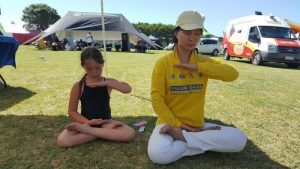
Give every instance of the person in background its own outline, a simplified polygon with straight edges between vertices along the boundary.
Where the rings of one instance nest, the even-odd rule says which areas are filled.
[[[86,40],[87,44],[89,47],[93,47],[94,42],[93,37],[91,33],[92,32],[88,32],[87,37],[86,35]]]
[[[208,82],[209,79],[221,80],[225,82],[229,82],[237,79],[239,73],[234,67],[228,64],[205,56],[197,55],[194,49],[199,42],[202,34],[205,17],[201,14],[195,11],[186,11],[178,16],[174,33],[174,38],[175,44],[172,52],[157,60],[153,69],[151,89],[151,99],[153,108],[158,117],[157,122],[148,143],[148,156],[154,163],[163,164],[171,163],[185,156],[190,156],[203,153],[207,151],[224,152],[238,152],[242,150],[246,144],[247,138],[239,129],[222,125],[209,123],[204,121],[204,113],[205,95]]]
[[[81,39],[76,43],[77,48],[76,46],[76,50],[80,51],[84,49],[86,46],[85,42]]]
[[[111,78],[105,78],[102,74],[104,63],[103,57],[100,51],[93,47],[86,47],[81,54],[81,65],[86,73],[81,80],[73,85],[70,96],[68,112],[69,116],[75,121],[66,126],[62,133],[58,136],[57,143],[60,147],[64,147],[66,148],[71,147],[92,141],[98,139],[103,139],[121,142],[129,142],[133,140],[135,136],[135,132],[132,128],[120,121],[113,120],[111,115],[110,100],[110,95],[113,89],[123,93],[130,93],[132,89],[128,83],[119,81]],[[81,106],[81,113],[78,113],[78,106],[80,100]]]

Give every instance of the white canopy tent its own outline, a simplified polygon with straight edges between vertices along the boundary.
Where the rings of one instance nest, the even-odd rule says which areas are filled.
[[[104,40],[103,36],[102,26],[102,15],[99,13],[75,12],[69,11],[65,16],[60,19],[54,24],[44,31],[27,41],[31,41],[33,40],[37,41],[46,37],[56,32],[56,36],[60,39],[66,38],[70,42],[76,40],[84,39],[89,31],[92,33],[94,40]],[[105,34],[105,40],[121,40],[121,33],[129,33],[129,41],[134,44],[137,44],[138,40],[142,40],[153,47],[156,48],[154,43],[146,36],[138,32],[126,18],[121,14],[104,14]]]

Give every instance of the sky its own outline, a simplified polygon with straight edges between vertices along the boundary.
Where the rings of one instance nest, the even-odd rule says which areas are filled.
[[[149,23],[154,23],[171,24],[175,25],[178,15],[184,11],[189,10],[195,10],[205,15],[205,28],[211,33],[217,36],[222,36],[229,20],[244,16],[251,15],[256,11],[260,11],[264,14],[268,15],[270,14],[290,20],[300,25],[300,0],[251,0],[247,1],[237,0],[103,0],[104,13],[117,13],[122,14],[132,23],[144,22]],[[21,32],[22,26],[24,23],[21,19],[24,9],[31,4],[44,3],[57,10],[58,14],[62,17],[69,11],[90,12],[101,12],[101,0],[0,0],[0,6],[1,10],[0,21],[7,32]]]

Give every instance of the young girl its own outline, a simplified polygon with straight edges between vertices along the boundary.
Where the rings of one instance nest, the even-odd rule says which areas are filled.
[[[68,112],[69,116],[75,121],[70,124],[68,124],[59,136],[57,140],[57,144],[62,147],[71,147],[95,140],[99,138],[113,141],[126,142],[132,141],[135,136],[135,131],[124,123],[112,119],[110,105],[110,94],[113,88],[114,89],[126,94],[131,92],[131,88],[129,84],[101,76],[104,64],[104,61],[101,53],[98,49],[91,47],[87,47],[81,54],[81,65],[86,72],[85,76],[78,82],[73,85],[70,96]],[[78,109],[79,99],[81,103],[81,114],[78,113]]]

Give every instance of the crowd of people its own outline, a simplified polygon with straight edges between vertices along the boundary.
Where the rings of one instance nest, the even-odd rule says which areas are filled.
[[[51,35],[45,43],[45,48],[46,47],[50,50],[56,51],[67,50],[72,50],[81,51],[86,48],[89,47],[94,47],[102,49],[104,48],[104,44],[99,42],[95,41],[90,31],[88,33],[85,38],[82,38],[78,40],[70,41],[66,38],[62,39],[64,40],[59,40],[55,33]],[[106,51],[112,51],[114,50],[118,52],[122,50],[122,42],[120,41],[112,41],[106,43]],[[141,40],[140,39],[134,47],[135,48],[135,52],[145,53],[149,47],[144,41]],[[42,49],[41,45],[42,46],[44,46],[40,42],[36,44],[38,49]]]
[[[71,42],[66,39],[68,38],[64,38],[64,39],[60,41],[56,35],[55,33],[51,35],[49,39],[46,43],[46,47],[47,45],[48,49],[50,49],[54,51],[67,50],[80,50],[80,51],[87,47],[91,47],[94,46],[94,40],[92,35],[91,32],[88,32],[85,39],[86,40],[80,39],[77,41]],[[72,43],[74,44],[71,44]]]

